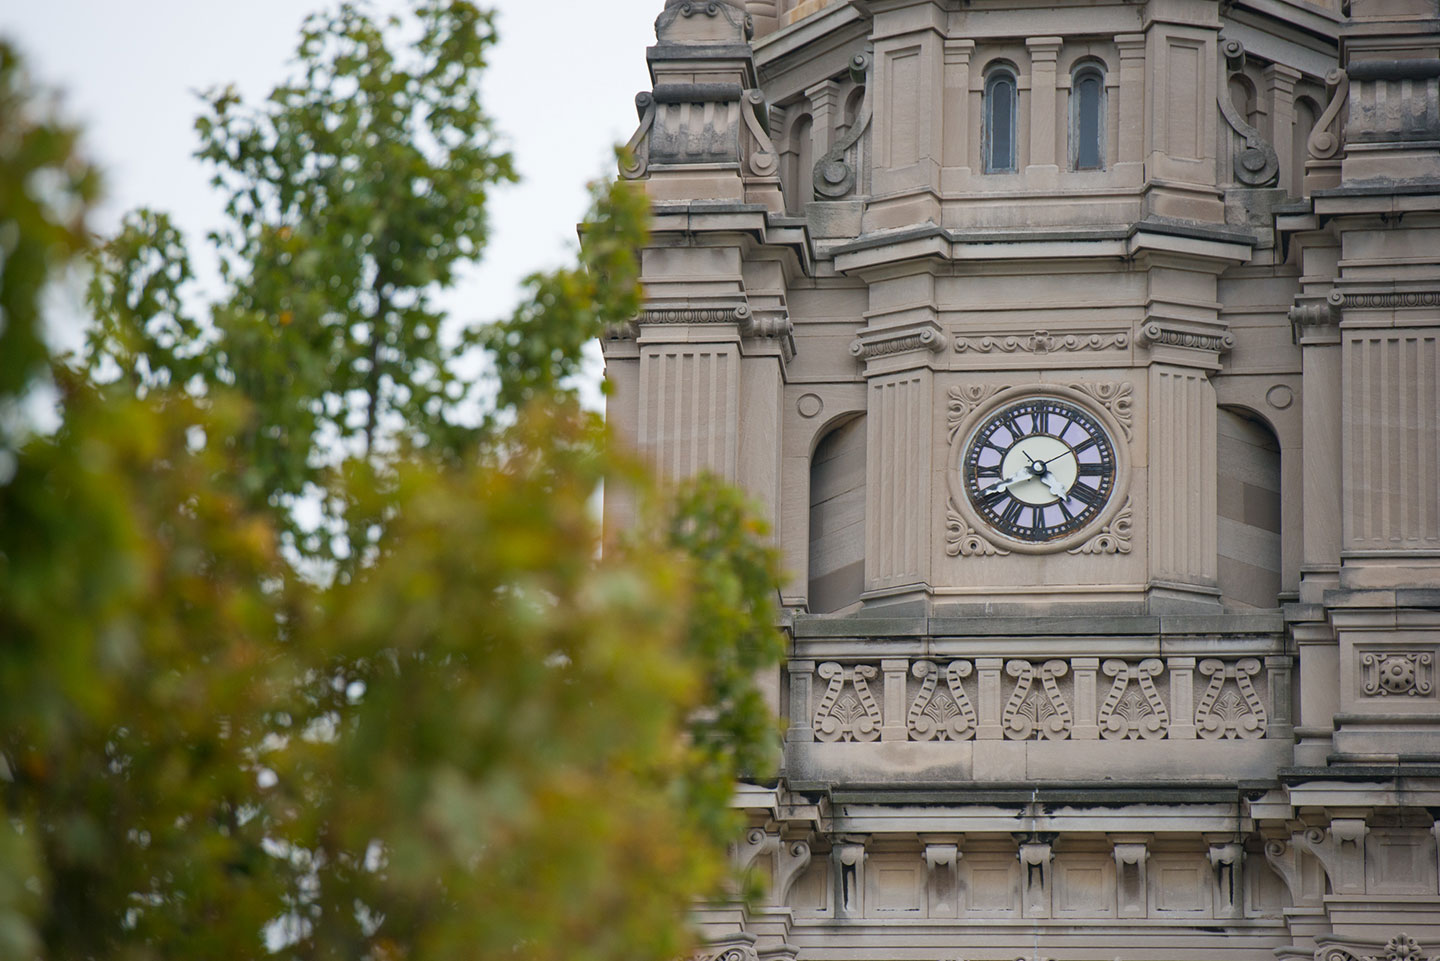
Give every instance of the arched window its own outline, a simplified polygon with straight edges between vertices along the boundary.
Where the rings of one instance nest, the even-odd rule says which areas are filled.
[[[1007,67],[993,69],[987,78],[984,91],[983,124],[983,168],[986,173],[1015,172],[1018,168],[1016,136],[1017,86],[1015,74]]]
[[[1072,170],[1096,170],[1105,168],[1104,149],[1106,137],[1105,108],[1105,88],[1103,71],[1095,64],[1085,64],[1076,69],[1072,77],[1070,138]]]

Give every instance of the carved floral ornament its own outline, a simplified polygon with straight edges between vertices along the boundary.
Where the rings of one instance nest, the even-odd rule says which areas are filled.
[[[945,521],[945,552],[950,557],[996,557],[1019,553],[1056,553],[1063,551],[1077,555],[1110,555],[1131,553],[1135,511],[1128,495],[1129,470],[1128,443],[1134,436],[1134,384],[1121,381],[1074,382],[1066,386],[1046,384],[1016,385],[973,383],[954,385],[947,390],[947,438],[951,448],[951,464],[946,476],[949,488]],[[1050,398],[1078,408],[1101,425],[1114,441],[1114,483],[1103,509],[1071,532],[1056,535],[1050,540],[1023,541],[997,531],[978,515],[967,494],[963,473],[969,438],[995,411],[1031,397]]]
[[[1416,939],[1402,932],[1392,937],[1385,943],[1381,952],[1375,955],[1360,954],[1361,948],[1352,949],[1345,947],[1330,945],[1322,946],[1316,953],[1316,961],[1440,961],[1440,956],[1429,956]]]
[[[1433,669],[1435,656],[1427,651],[1364,652],[1360,655],[1361,677],[1361,688],[1364,695],[1379,698],[1399,697],[1403,698],[1426,697],[1434,693]]]

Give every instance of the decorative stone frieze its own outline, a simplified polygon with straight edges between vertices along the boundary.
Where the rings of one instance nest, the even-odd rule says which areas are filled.
[[[954,349],[958,353],[1021,353],[1041,355],[1060,352],[1096,351],[1126,348],[1131,341],[1128,331],[1111,331],[1088,333],[1053,333],[1049,330],[1039,329],[1028,335],[988,336],[956,336]]]
[[[1266,697],[1288,696],[1289,658],[1280,654],[1265,657],[1267,679],[1261,687],[1261,659],[1253,657],[1201,658],[1197,679],[1195,657],[1130,658],[1077,656],[1061,658],[917,657],[855,663],[832,660],[791,662],[791,692],[809,692],[793,702],[792,715],[806,717],[809,736],[821,742],[861,744],[895,737],[914,742],[957,742],[989,739],[1141,741],[1201,739],[1220,741],[1251,740],[1269,737],[1274,714],[1289,712],[1266,704]],[[986,732],[985,718],[994,717],[994,728]],[[825,684],[810,684],[817,675]]]

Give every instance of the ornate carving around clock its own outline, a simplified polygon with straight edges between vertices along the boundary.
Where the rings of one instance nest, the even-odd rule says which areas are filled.
[[[956,337],[955,348],[956,353],[1015,353],[1046,354],[1055,352],[1097,351],[1111,349],[1122,349],[1130,345],[1130,334],[1126,331],[1111,331],[1088,333],[1052,334],[1049,330],[1039,329],[1028,335]]]
[[[948,392],[947,415],[948,440],[953,444],[959,430],[967,418],[977,407],[996,394],[1010,388],[1006,386],[982,384],[968,384],[949,388]]]
[[[1086,528],[1104,512],[1115,487],[1116,457],[1112,440],[1095,416],[1076,404],[1047,395],[1012,402],[983,417],[965,444],[960,465],[968,503],[982,523],[1011,539],[1035,545],[1062,540]]]
[[[1098,383],[1072,383],[1070,387],[1085,394],[1109,410],[1119,424],[1127,440],[1133,439],[1133,385],[1126,382],[1102,382]]]
[[[1088,555],[1101,554],[1128,554],[1131,550],[1131,541],[1133,526],[1133,514],[1130,501],[1127,497],[1125,505],[1108,524],[1103,527],[1100,532],[1081,545],[1070,549],[1067,553]]]
[[[970,527],[959,514],[952,500],[947,503],[946,554],[952,557],[959,556],[963,557],[1009,555],[1009,551],[997,546]]]

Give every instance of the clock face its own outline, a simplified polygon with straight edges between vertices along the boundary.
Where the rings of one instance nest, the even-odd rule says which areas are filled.
[[[965,448],[962,466],[965,490],[976,514],[994,529],[1014,539],[1037,544],[1060,539],[1083,528],[1102,512],[1114,491],[1116,476],[1116,454],[1112,441],[1096,417],[1070,402],[1041,396],[1001,407],[974,430]]]

